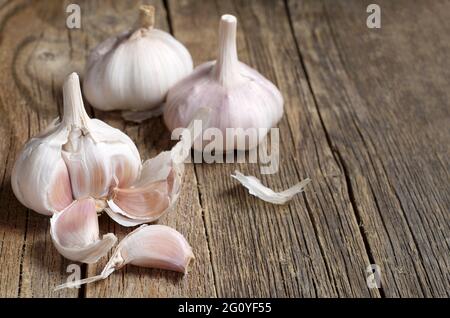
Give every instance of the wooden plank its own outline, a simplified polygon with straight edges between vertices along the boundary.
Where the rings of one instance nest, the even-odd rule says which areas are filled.
[[[210,258],[200,204],[196,178],[192,163],[186,166],[182,192],[175,210],[161,218],[157,223],[172,226],[184,235],[193,248],[196,259],[185,277],[178,273],[129,266],[112,275],[105,281],[85,286],[84,296],[88,297],[212,297],[216,295]],[[95,111],[95,115],[108,123],[125,131],[135,142],[143,159],[150,158],[171,147],[170,133],[165,127],[161,118],[152,119],[138,125],[134,124],[128,124],[119,118],[118,114]],[[92,28],[105,30],[103,34],[96,37],[95,42],[89,43],[90,50],[99,42],[118,31],[106,29],[106,25],[96,20],[98,13],[103,12],[105,22],[114,19],[115,30],[124,30],[131,25],[137,17],[139,1],[113,1],[109,3],[102,1],[95,5],[85,3],[90,14],[84,19],[92,22]],[[101,219],[101,226],[103,233],[113,232],[121,239],[132,230],[117,225],[105,215]],[[156,7],[156,27],[168,31],[169,27],[166,16],[166,11],[162,1],[148,1]],[[106,258],[97,264],[89,266],[87,275],[92,276],[100,272],[107,261]],[[91,29],[87,28],[82,31],[88,35]]]
[[[248,164],[196,165],[210,248],[218,296],[276,297],[297,296],[301,297],[330,296],[379,297],[378,291],[367,289],[365,268],[370,263],[346,187],[345,176],[329,146],[302,68],[283,1],[206,1],[169,1],[170,14],[175,36],[186,44],[197,64],[215,58],[218,22],[221,14],[230,13],[238,17],[238,48],[240,59],[256,68],[279,86],[286,100],[286,114],[280,124],[281,153],[279,174],[261,176],[257,166]],[[285,188],[308,176],[314,180],[305,195],[296,197],[288,206],[272,206],[252,197],[229,176],[235,169],[261,177],[264,182],[277,189]]]
[[[450,59],[450,44],[448,40],[450,12],[450,2],[432,1],[377,1],[382,11],[381,29],[367,29],[366,24],[368,1],[305,1],[289,1],[289,9],[298,45],[300,49],[321,118],[331,146],[346,172],[349,189],[355,210],[359,216],[374,263],[381,265],[383,292],[387,297],[448,297],[450,289],[450,242],[448,236],[450,224],[450,193],[448,188],[450,160],[449,153],[450,132],[448,123],[450,119],[450,71],[444,67]]]
[[[53,296],[78,297],[78,290],[67,290],[56,293],[52,293],[53,287],[65,278],[65,269],[69,262],[63,260],[52,246],[49,231],[49,219],[25,208],[14,197],[10,183],[10,175],[16,156],[26,141],[48,124],[58,114],[57,101],[61,96],[52,89],[52,79],[56,74],[45,66],[50,57],[46,55],[42,44],[48,28],[46,21],[49,12],[42,10],[40,3],[34,2],[15,1],[4,3],[0,6],[0,53],[0,110],[2,143],[0,145],[0,157],[2,176],[2,182],[0,198],[0,230],[1,246],[0,297],[44,297]]]
[[[55,1],[19,2],[0,6],[1,46],[1,71],[0,105],[2,142],[0,148],[2,186],[0,196],[0,238],[2,262],[0,296],[40,297],[55,296],[73,297],[84,296],[120,297],[165,296],[215,296],[214,286],[199,203],[196,181],[192,166],[187,167],[184,190],[176,210],[159,222],[173,226],[185,234],[193,247],[197,260],[187,277],[168,272],[131,268],[111,277],[108,281],[80,289],[63,290],[57,293],[52,292],[54,286],[65,281],[67,275],[66,268],[70,263],[62,258],[53,247],[48,231],[48,219],[24,208],[14,197],[10,185],[10,174],[15,158],[25,141],[45,127],[58,113],[62,106],[61,84],[65,76],[72,71],[82,72],[89,49],[108,36],[120,32],[132,24],[136,17],[138,1],[88,1],[81,3],[82,17],[82,29],[69,31],[65,25],[65,9],[68,2]],[[136,142],[144,159],[170,147],[170,136],[159,119],[147,122],[142,125],[127,125],[114,114],[97,114],[114,126],[124,129]],[[121,237],[131,231],[112,224],[105,215],[101,217],[101,226],[104,233],[110,228]],[[168,29],[162,2],[154,1],[159,13],[157,25],[164,29]],[[103,263],[87,268],[88,275],[99,271]]]

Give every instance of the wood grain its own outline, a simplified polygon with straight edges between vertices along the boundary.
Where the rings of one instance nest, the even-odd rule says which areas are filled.
[[[450,255],[449,251],[450,197],[448,182],[450,128],[449,123],[450,116],[449,97],[450,71],[444,67],[450,60],[450,45],[447,22],[450,17],[450,2],[434,2],[416,1],[413,5],[406,1],[377,1],[382,9],[382,29],[371,30],[366,27],[364,11],[369,1],[289,1],[289,8],[298,44],[328,140],[345,172],[354,209],[360,220],[371,256],[376,264],[381,266],[383,277],[383,291],[387,297],[447,297],[450,290]]]
[[[242,296],[277,297],[351,296],[356,297],[380,296],[376,291],[368,291],[365,280],[365,267],[370,264],[346,188],[345,175],[334,160],[304,75],[290,27],[284,2],[262,1],[229,1],[225,2],[171,1],[169,6],[175,36],[185,43],[196,61],[206,61],[215,58],[218,22],[221,14],[228,13],[236,15],[238,19],[238,50],[240,59],[258,70],[278,85],[286,99],[286,114],[280,125],[280,170],[277,174],[261,176],[257,165],[238,164],[212,165],[196,165],[202,204],[205,210],[205,217],[218,295],[226,297]],[[288,205],[283,207],[267,204],[251,196],[229,176],[235,169],[260,177],[267,184],[278,189],[287,188],[307,176],[314,182],[304,196],[299,196]]]
[[[446,67],[450,61],[450,15],[450,1],[377,1],[382,9],[382,29],[371,30],[366,27],[368,1],[264,0],[202,1],[192,0],[141,1],[111,0],[78,0],[82,13],[82,29],[69,31],[65,25],[67,1],[52,0],[38,1],[0,1],[0,297],[359,297],[448,297],[450,293],[450,194],[448,188],[450,160],[448,145],[450,141],[450,72]],[[48,218],[25,208],[15,199],[10,186],[11,169],[24,142],[48,125],[62,110],[61,84],[65,76],[74,70],[82,74],[89,51],[102,40],[131,26],[137,17],[137,7],[142,1],[156,6],[156,26],[172,33],[189,48],[196,65],[216,58],[218,24],[221,14],[230,13],[238,17],[238,51],[240,60],[257,69],[279,87],[285,99],[285,115],[280,123],[280,169],[275,175],[261,175],[258,164],[187,164],[182,194],[175,210],[157,222],[170,225],[184,234],[193,247],[196,259],[188,275],[128,266],[103,281],[80,288],[53,292],[53,287],[65,281],[69,262],[58,254],[50,240]],[[96,111],[86,104],[90,114],[126,132],[136,143],[144,160],[173,145],[160,117],[138,125],[124,122],[118,114]],[[314,181],[286,206],[273,206],[255,198],[229,176],[236,170],[259,177],[266,185],[282,190],[307,177]],[[382,269],[382,289],[369,289],[366,284],[366,266],[377,263]],[[100,219],[101,233],[113,232],[120,238],[131,232],[102,215]],[[83,277],[98,274],[106,262],[105,257],[98,264],[82,267]]]

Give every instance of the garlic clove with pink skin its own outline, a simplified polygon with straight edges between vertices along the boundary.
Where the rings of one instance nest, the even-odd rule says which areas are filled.
[[[161,115],[161,107],[166,97],[168,90],[177,82],[192,72],[193,66],[192,58],[184,46],[168,33],[154,27],[154,7],[147,5],[142,5],[140,9],[140,18],[135,28],[119,35],[106,40],[93,49],[89,57],[85,72],[83,87],[85,96],[92,106],[105,111],[114,110],[122,110],[125,118],[138,122],[150,117]]]
[[[115,271],[128,264],[144,267],[164,269],[180,272],[186,275],[189,265],[194,258],[191,247],[183,236],[177,231],[167,226],[161,225],[143,225],[138,228],[126,236],[119,244],[106,266],[99,275],[76,281],[67,283],[57,286],[55,290],[74,287],[104,279],[105,279]]]
[[[139,178],[129,188],[121,188],[120,185],[112,188],[110,198],[107,202],[108,206],[105,210],[112,219],[124,226],[134,226],[155,221],[174,207],[180,192],[184,168],[184,162],[192,145],[202,132],[202,129],[196,130],[194,126],[195,121],[200,121],[203,126],[208,124],[210,112],[207,108],[201,108],[194,114],[194,118],[184,131],[180,141],[169,151],[162,152],[157,156],[143,163]]]
[[[221,19],[219,29],[219,52],[217,61],[207,62],[197,67],[192,74],[181,81],[169,90],[164,110],[164,121],[169,130],[187,126],[196,110],[200,107],[207,107],[211,109],[210,127],[219,128],[224,138],[221,149],[214,149],[219,151],[246,150],[256,147],[264,138],[267,131],[278,123],[283,113],[283,98],[276,86],[256,71],[238,60],[236,45],[236,31],[237,21],[235,17],[230,15],[224,15]],[[226,128],[253,130],[254,138],[242,144],[226,141]]]
[[[116,236],[111,233],[104,235],[102,239],[99,238],[99,228],[95,200],[90,198],[75,201],[65,209],[63,211],[55,213],[50,220],[51,226],[50,232],[54,245],[61,255],[71,260],[87,263],[95,263],[111,249],[117,241]]]

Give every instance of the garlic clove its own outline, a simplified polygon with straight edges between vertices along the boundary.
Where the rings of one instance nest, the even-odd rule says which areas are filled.
[[[211,111],[210,127],[219,128],[222,132],[224,139],[222,143],[222,149],[218,144],[215,150],[220,151],[244,150],[256,147],[264,138],[267,131],[278,123],[283,113],[283,98],[276,86],[255,70],[240,62],[237,57],[236,40],[236,31],[237,23],[236,18],[230,15],[224,15],[221,19],[219,30],[219,52],[217,61],[207,62],[197,67],[192,74],[179,82],[169,90],[164,111],[164,120],[166,125],[171,131],[179,127],[186,127],[199,107],[209,107]],[[254,129],[256,137],[241,144],[225,140],[227,128]]]
[[[50,233],[54,244],[59,253],[70,260],[88,263],[95,263],[110,250],[117,240],[114,234],[111,233],[104,235],[102,239],[99,238],[99,228],[96,210],[95,200],[90,198],[75,201],[68,207],[64,210],[53,215],[50,221],[51,225]]]
[[[141,14],[137,26],[131,30],[109,39],[102,43],[93,50],[88,60],[84,80],[84,92],[87,99],[95,108],[106,110],[146,111],[158,108],[165,99],[168,91],[174,84],[189,74],[193,68],[192,58],[186,48],[168,33],[154,28],[154,7],[143,5],[140,10]],[[158,113],[147,112],[146,116],[154,115]]]
[[[230,175],[237,180],[245,187],[249,190],[249,193],[267,202],[281,205],[286,203],[292,199],[294,195],[304,191],[304,187],[312,181],[308,178],[300,182],[286,190],[281,192],[276,192],[269,188],[263,185],[260,180],[253,176],[246,176],[236,170],[234,175]]]
[[[49,202],[52,207],[57,211],[61,211],[67,207],[72,203],[73,199],[72,191],[71,186],[69,174],[68,170],[63,160],[59,160],[55,169],[55,173],[49,189],[48,196]]]
[[[105,210],[118,223],[125,226],[130,226],[127,222],[131,222],[132,226],[139,224],[151,222],[157,219],[166,212],[173,201],[171,196],[174,180],[174,174],[173,170],[170,166],[170,157],[166,151],[156,157],[145,162],[142,168],[140,178],[129,188],[121,188],[117,187],[112,190],[112,199],[108,200],[109,209]],[[130,220],[123,221],[123,217]],[[115,214],[119,214],[117,218]]]
[[[128,187],[134,182],[138,175],[140,167],[140,157],[136,147],[130,138],[120,131],[98,120],[89,118],[84,109],[78,77],[74,72],[68,78],[63,87],[65,107],[63,118],[67,118],[65,122],[70,128],[68,140],[62,147],[62,155],[68,168],[71,179],[73,194],[76,199],[89,196],[99,199],[108,197],[111,185],[117,181],[121,187]]]
[[[113,256],[115,268],[119,268],[127,264],[145,267],[157,268],[175,271],[183,273],[187,273],[189,263],[194,259],[192,249],[182,234],[172,228],[162,225],[143,225],[128,235],[119,245]]]
[[[78,141],[78,149],[69,151],[63,151],[62,154],[65,161],[69,169],[72,183],[73,194],[75,198],[82,198],[88,196],[99,198],[106,196],[108,193],[112,177],[110,169],[110,165],[105,156],[105,153],[100,152],[97,146],[91,138],[82,136],[80,131],[78,129],[79,134],[72,137]],[[75,132],[72,130],[71,135]]]
[[[143,225],[138,228],[129,234],[120,242],[108,263],[99,275],[73,282],[69,282],[59,286],[55,290],[73,287],[107,278],[110,274],[128,264],[144,267],[156,268],[170,270],[180,272],[186,274],[189,266],[194,257],[191,247],[181,233],[167,226],[161,225]]]
[[[67,139],[68,132],[60,127],[53,124],[46,131],[28,141],[25,145],[14,165],[11,177],[11,183],[14,194],[21,203],[27,207],[41,214],[50,215],[63,209],[70,204],[73,200],[71,192],[71,187],[66,166],[61,156],[60,150],[62,145]]]
[[[202,127],[208,124],[210,110],[201,107],[197,112],[178,143],[169,151],[162,152],[154,158],[148,160],[143,164],[139,177],[131,187],[127,188],[116,187],[112,189],[111,197],[107,202],[109,207],[105,210],[112,219],[124,226],[135,226],[144,223],[153,222],[169,211],[174,206],[180,192],[184,167],[183,162],[189,154],[189,150],[194,142],[202,132],[202,129],[195,129],[195,121],[202,121]]]

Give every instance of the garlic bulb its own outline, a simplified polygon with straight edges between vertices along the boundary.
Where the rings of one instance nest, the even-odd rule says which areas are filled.
[[[268,80],[255,70],[238,61],[236,45],[236,27],[237,21],[235,17],[230,15],[225,15],[221,18],[219,30],[219,53],[217,61],[207,62],[197,67],[193,73],[170,89],[168,95],[164,111],[164,120],[168,128],[172,130],[178,127],[185,127],[191,120],[193,115],[199,107],[208,107],[212,109],[210,121],[210,126],[220,129],[225,138],[227,128],[259,129],[256,140],[245,143],[245,149],[250,149],[256,146],[262,140],[269,129],[277,124],[283,113],[283,99],[279,90]],[[242,150],[238,144],[224,140],[222,149],[215,149],[230,151],[235,149]],[[261,130],[266,132],[260,134]]]
[[[98,45],[91,53],[86,68],[83,86],[84,93],[90,104],[96,108],[107,111],[112,110],[120,110],[145,111],[133,117],[142,119],[146,115],[158,114],[158,108],[165,99],[168,91],[175,83],[192,72],[193,66],[192,58],[186,48],[168,33],[154,28],[154,7],[143,5],[140,9],[140,19],[136,28],[106,40]]]
[[[93,282],[107,278],[110,275],[116,270],[121,268],[127,264],[130,264],[138,266],[164,269],[186,273],[190,263],[194,258],[191,247],[183,236],[175,230],[169,227],[162,225],[142,225],[124,238],[117,247],[109,261],[99,275],[80,280],[67,283],[57,286],[55,290],[79,286],[79,285]]]
[[[117,241],[113,234],[108,234],[99,239],[97,212],[104,210],[121,225],[132,226],[153,221],[173,207],[179,194],[184,169],[183,162],[194,140],[201,132],[195,132],[192,123],[186,132],[192,139],[183,137],[173,148],[142,164],[137,148],[127,135],[99,120],[89,118],[84,107],[77,73],[71,73],[63,85],[64,105],[64,113],[61,121],[56,120],[41,134],[27,142],[14,166],[11,179],[13,191],[22,204],[42,214],[52,215],[50,232],[55,246],[62,255],[72,260],[90,263],[96,261],[108,251]],[[207,121],[208,111],[200,110],[197,114],[199,120]]]
[[[61,122],[55,122],[41,134],[33,138],[26,144],[14,166],[11,179],[13,191],[21,203],[41,214],[50,215],[63,210],[75,199],[90,197],[97,199],[99,206],[103,206],[102,201],[106,202],[112,184],[118,184],[122,187],[128,187],[138,177],[141,165],[141,160],[137,148],[129,137],[120,131],[99,120],[89,118],[84,108],[77,73],[71,73],[63,86],[64,104],[64,113]]]

